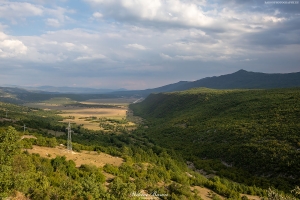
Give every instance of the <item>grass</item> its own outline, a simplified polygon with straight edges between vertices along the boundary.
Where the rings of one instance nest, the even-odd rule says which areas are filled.
[[[108,154],[95,152],[96,151],[83,151],[79,153],[80,152],[68,152],[65,147],[61,147],[61,146],[55,148],[36,146],[34,144],[33,149],[28,149],[26,150],[30,153],[36,153],[40,154],[41,157],[50,158],[54,158],[57,156],[65,156],[67,160],[72,160],[76,163],[76,167],[78,167],[82,165],[83,164],[87,164],[94,165],[98,167],[102,167],[106,164],[110,164],[115,166],[119,166],[123,163],[123,159],[118,157],[114,157]]]

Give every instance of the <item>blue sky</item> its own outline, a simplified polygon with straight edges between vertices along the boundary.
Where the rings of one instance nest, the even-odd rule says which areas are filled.
[[[300,71],[300,1],[222,0],[64,0],[52,1],[48,0],[14,1],[0,0],[0,85],[40,86],[44,85],[104,88],[118,88],[137,89],[152,88],[184,80],[191,81],[206,77],[231,73],[241,69],[252,71],[270,73],[287,73]]]

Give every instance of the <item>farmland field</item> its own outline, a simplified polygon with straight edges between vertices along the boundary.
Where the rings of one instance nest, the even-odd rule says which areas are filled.
[[[101,130],[106,131],[120,129],[125,128],[128,130],[134,129],[139,120],[131,114],[128,110],[128,105],[138,99],[135,98],[125,98],[103,99],[93,99],[81,102],[77,102],[67,98],[54,98],[49,100],[41,102],[33,103],[27,103],[23,105],[36,108],[47,110],[57,110],[60,116],[61,116],[65,119],[61,122],[67,123],[69,122],[81,125],[85,128],[91,130]]]

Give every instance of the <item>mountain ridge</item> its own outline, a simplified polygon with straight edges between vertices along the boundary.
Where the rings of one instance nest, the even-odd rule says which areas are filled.
[[[121,92],[113,92],[114,94],[131,95],[143,96],[147,96],[151,93],[169,92],[176,91],[180,91],[187,90],[192,88],[203,87],[215,89],[260,89],[283,88],[300,87],[300,72],[286,73],[276,73],[270,74],[259,72],[252,72],[241,69],[233,73],[217,76],[203,78],[195,81],[181,81],[176,83],[170,84],[156,88],[149,89],[143,90],[132,90]]]
[[[181,81],[161,86],[156,88],[152,88],[141,90],[127,90],[122,88],[118,90],[89,88],[73,87],[64,87],[44,86],[32,88],[20,87],[16,86],[12,87],[0,87],[1,90],[10,91],[15,95],[19,93],[26,93],[30,96],[35,96],[38,94],[43,94],[52,96],[71,95],[91,95],[94,99],[104,95],[115,97],[147,97],[149,94],[154,93],[170,92],[187,90],[193,88],[204,87],[214,89],[260,89],[283,88],[287,88],[300,87],[300,72],[286,73],[276,73],[270,74],[259,72],[252,72],[241,69],[233,73],[217,76],[203,78],[195,81]]]

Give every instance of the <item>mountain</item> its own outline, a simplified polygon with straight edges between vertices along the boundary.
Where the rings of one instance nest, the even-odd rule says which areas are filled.
[[[7,91],[6,94],[10,93],[9,89],[13,95],[13,96],[25,101],[39,100],[43,100],[55,97],[68,96],[76,99],[77,100],[81,100],[89,98],[100,98],[101,96],[114,97],[145,97],[152,93],[180,91],[198,87],[203,87],[217,89],[250,89],[283,88],[300,87],[300,72],[283,74],[268,74],[256,72],[249,72],[244,70],[240,70],[234,73],[218,76],[204,78],[193,82],[183,81],[155,88],[140,90],[127,90],[122,88],[117,90],[109,89],[82,88],[78,87],[55,87],[51,86],[29,87],[20,87],[16,86],[12,87],[2,87]]]
[[[215,89],[254,89],[281,88],[300,87],[300,72],[295,73],[279,74],[269,74],[257,72],[251,72],[244,70],[240,70],[234,73],[218,76],[204,78],[193,82],[183,81],[177,83],[171,84],[157,88],[142,90],[138,90],[119,92],[114,92],[114,94],[128,96],[132,95],[145,97],[152,93],[166,92],[177,91],[181,91],[193,88],[199,87],[203,87]]]
[[[112,94],[106,93],[108,94],[99,94],[73,93],[60,93],[54,92],[34,91],[30,91],[25,89],[14,87],[0,87],[0,101],[14,103],[21,104],[19,103],[32,102],[43,101],[48,100],[52,98],[58,98],[60,97],[69,98],[76,101],[82,101],[90,99],[112,98],[117,98],[118,96]]]
[[[94,88],[76,87],[60,87],[48,86],[30,87],[23,87],[21,86],[20,88],[28,89],[29,90],[41,92],[56,93],[81,94],[101,94],[110,93],[116,91],[125,91],[127,90],[123,88],[117,89],[98,89]]]
[[[207,172],[216,174],[222,177],[226,177],[240,183],[262,187],[267,189],[270,184],[284,190],[289,190],[296,185],[300,185],[300,137],[299,133],[300,93],[299,88],[272,89],[244,89],[222,90],[202,88],[196,88],[185,91],[166,93],[150,94],[143,102],[129,105],[135,115],[141,116],[144,120],[144,130],[140,132],[155,144],[163,146],[168,149],[172,149],[181,154],[187,160],[193,162],[198,169],[203,169]]]
[[[140,96],[144,97],[147,96],[152,93],[169,92],[176,91],[178,87],[184,86],[186,84],[190,82],[186,81],[181,81],[176,83],[170,84],[156,88],[141,90],[134,90],[122,91],[118,91],[111,93],[114,94],[124,96],[135,96],[140,97]]]
[[[255,72],[249,72],[244,70],[240,70],[234,73],[215,77],[211,77],[202,79],[192,82],[190,82],[184,85],[180,86],[175,89],[179,91],[197,87],[204,87],[216,89],[237,89],[242,88],[247,89],[262,88],[260,89],[273,88],[279,88],[300,87],[300,72],[295,73],[279,74],[270,74]]]

